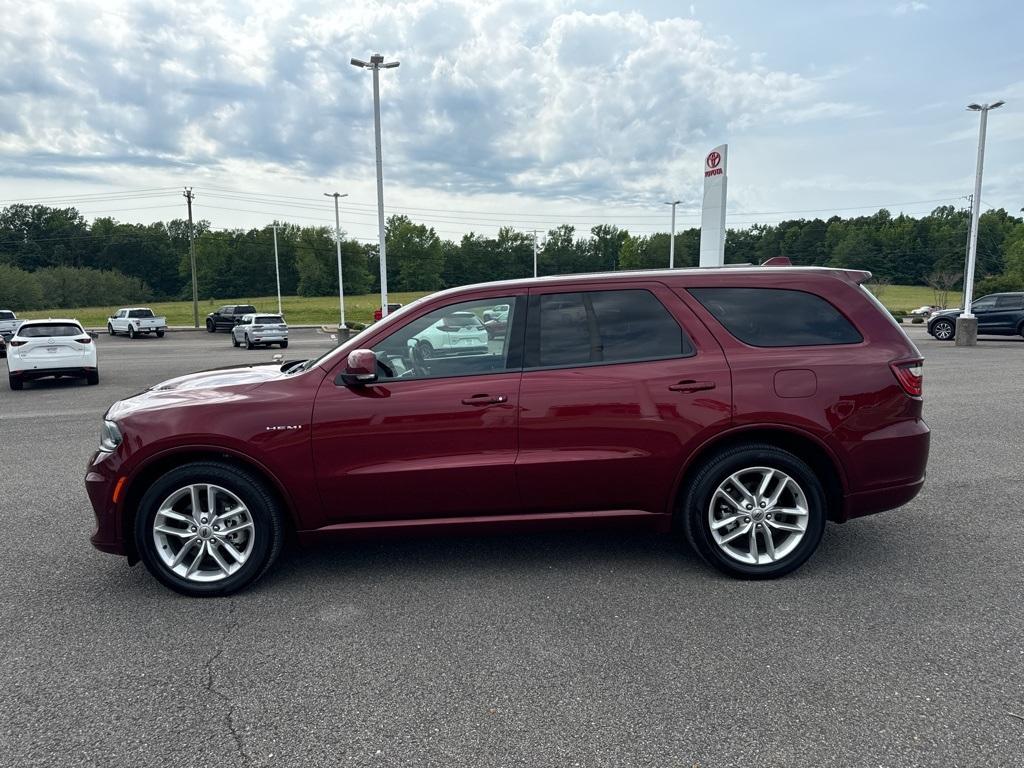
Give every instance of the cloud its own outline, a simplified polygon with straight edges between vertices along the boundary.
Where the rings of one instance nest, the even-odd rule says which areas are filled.
[[[906,15],[925,11],[929,9],[928,4],[919,0],[911,0],[908,2],[901,2],[892,7],[889,11],[894,15]]]
[[[583,13],[555,0],[518,1],[420,0],[385,5],[266,2],[227,5],[166,0],[158,2],[33,4],[8,13],[0,51],[6,64],[0,78],[0,114],[5,115],[0,160],[6,168],[38,167],[40,175],[80,174],[112,162],[137,167],[226,169],[243,163],[308,177],[373,175],[370,75],[348,65],[349,58],[379,50],[402,65],[380,75],[388,179],[419,187],[611,199],[670,192],[674,170],[698,162],[707,146],[755,124],[862,116],[864,109],[827,98],[826,81],[768,68],[692,18],[651,19],[639,13]]]

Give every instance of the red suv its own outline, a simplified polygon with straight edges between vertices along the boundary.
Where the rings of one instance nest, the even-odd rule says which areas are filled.
[[[288,534],[301,541],[374,532],[630,527],[680,532],[706,561],[733,576],[762,579],[789,573],[808,559],[820,542],[826,521],[841,522],[906,504],[924,483],[930,433],[922,418],[922,359],[919,351],[862,284],[869,273],[818,268],[750,267],[569,276],[476,285],[437,293],[408,305],[324,356],[304,362],[209,371],[175,378],[113,405],[104,418],[101,444],[84,478],[98,520],[92,543],[101,550],[140,560],[168,587],[192,595],[226,594],[248,585],[270,568]],[[452,313],[483,315],[498,306],[507,312],[507,333],[486,345],[435,330]]]

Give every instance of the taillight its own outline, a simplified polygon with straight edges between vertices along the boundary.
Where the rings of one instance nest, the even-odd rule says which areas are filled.
[[[88,337],[84,338],[78,338],[74,339],[79,343],[84,344],[90,344],[92,341],[91,337]]]
[[[27,343],[27,341],[23,340],[13,340],[9,342],[12,347],[15,347],[23,345]]]
[[[898,361],[890,363],[890,367],[905,393],[911,396],[918,397],[922,395],[923,387],[923,360],[918,359],[907,361]]]

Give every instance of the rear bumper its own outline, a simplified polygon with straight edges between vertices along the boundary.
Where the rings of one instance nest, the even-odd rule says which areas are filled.
[[[845,494],[840,520],[844,521],[893,509],[908,503],[916,496],[924,485],[930,445],[930,431],[922,419],[892,425],[868,436],[849,456],[851,475],[860,479],[858,485]]]
[[[95,365],[90,366],[68,367],[40,368],[34,368],[10,370],[10,375],[17,379],[28,380],[60,375],[75,376],[84,376],[97,370]]]

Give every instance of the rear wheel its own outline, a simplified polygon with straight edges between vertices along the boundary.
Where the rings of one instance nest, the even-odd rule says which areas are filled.
[[[97,369],[96,371],[86,372],[86,380],[88,385],[97,385],[99,382],[99,374]]]
[[[953,339],[955,335],[955,326],[951,320],[942,319],[935,322],[932,327],[932,334],[936,339],[946,341]]]
[[[794,571],[812,555],[821,540],[827,516],[827,508],[822,484],[809,466],[793,454],[768,444],[751,444],[726,450],[713,457],[699,469],[688,489],[680,512],[681,525],[690,544],[707,562],[731,576],[748,579],[774,578]]]
[[[245,336],[245,341],[246,349],[251,350],[252,350],[256,347],[255,346],[250,339],[247,333]]]
[[[24,382],[21,379],[9,374],[9,384],[11,389],[14,390],[19,391],[23,389]]]
[[[153,575],[171,589],[190,596],[213,596],[230,594],[251,584],[268,570],[280,552],[283,539],[283,528],[276,502],[262,480],[245,470],[216,462],[195,462],[180,467],[160,476],[142,497],[135,522],[135,541],[140,557]]]
[[[280,348],[284,349],[288,347],[288,340],[285,340],[280,343]]]

